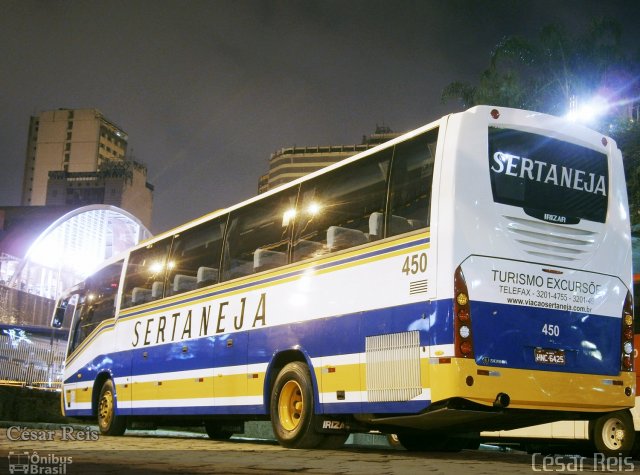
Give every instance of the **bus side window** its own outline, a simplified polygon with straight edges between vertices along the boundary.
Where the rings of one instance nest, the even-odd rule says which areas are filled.
[[[386,187],[392,149],[386,149],[374,155],[332,171],[302,184],[296,218],[296,228],[294,234],[293,261],[298,261],[318,256],[324,253],[340,250],[364,244],[383,237],[371,232],[371,222],[376,220],[376,216],[383,216],[386,199]]]
[[[165,285],[165,273],[167,266],[167,258],[171,244],[172,238],[165,238],[165,239],[136,250],[130,254],[123,290],[123,294],[121,307],[126,308],[138,305],[158,299],[163,297]]]
[[[290,233],[295,213],[295,205],[297,194],[297,186],[265,199],[258,201],[231,213],[225,246],[223,262],[223,280],[228,280],[288,264]]]
[[[222,243],[227,217],[225,215],[182,232],[174,237],[168,268],[167,289],[167,295],[175,295],[185,292],[217,283],[219,279],[219,268],[221,259]]]
[[[390,200],[390,216],[387,222],[387,235],[392,236],[429,226],[429,215],[435,151],[439,129],[434,129],[409,141],[402,143],[395,147],[392,169]]]

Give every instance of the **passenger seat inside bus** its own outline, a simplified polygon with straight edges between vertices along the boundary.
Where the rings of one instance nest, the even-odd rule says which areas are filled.
[[[164,287],[164,283],[161,281],[155,281],[157,282],[153,282],[151,292],[151,300],[155,300],[159,299],[163,297]]]
[[[197,279],[195,276],[191,276],[182,274],[176,274],[174,277],[173,286],[172,290],[173,294],[177,294],[185,292],[196,289],[197,285]]]
[[[259,248],[254,253],[254,271],[258,272],[279,267],[287,264],[287,257],[286,253],[282,252]]]
[[[199,288],[218,283],[218,277],[219,271],[217,268],[205,267],[203,266],[198,268],[196,278],[197,288]]]
[[[369,230],[370,238],[373,240],[377,239],[381,239],[383,236],[384,228],[383,230],[384,222],[384,214],[380,212],[375,212],[370,215],[369,220]]]
[[[421,222],[414,220],[410,220],[403,217],[402,216],[392,215],[389,225],[390,226],[389,235],[393,235],[402,234],[421,227]],[[369,222],[369,231],[371,240],[380,239],[383,237],[384,213],[379,212],[375,212],[370,215]]]
[[[335,251],[352,247],[368,243],[369,241],[367,235],[363,232],[359,230],[334,226],[330,226],[327,230],[327,245],[330,251]]]
[[[149,289],[141,287],[134,287],[132,290],[131,299],[132,305],[138,305],[147,302],[151,301],[152,295],[152,291]]]

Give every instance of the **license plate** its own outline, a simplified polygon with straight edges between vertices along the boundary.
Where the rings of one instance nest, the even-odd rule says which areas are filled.
[[[534,348],[534,359],[536,363],[544,364],[557,365],[565,365],[565,354],[564,350],[549,349],[539,348]]]

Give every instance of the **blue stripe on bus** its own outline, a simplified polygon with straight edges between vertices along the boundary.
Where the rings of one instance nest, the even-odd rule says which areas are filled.
[[[91,409],[65,409],[65,416],[68,417],[89,417],[94,415]]]
[[[125,314],[119,318],[129,318],[135,316],[154,312],[168,308],[184,305],[195,301],[218,296],[224,294],[254,287],[258,287],[278,281],[302,275],[310,269],[321,270],[394,252],[400,250],[422,245],[430,243],[430,237],[421,239],[373,251],[322,264],[281,274],[223,289],[213,291],[208,293],[177,300],[164,304]]]
[[[431,403],[429,400],[417,400],[413,401],[385,402],[343,402],[323,404],[324,414],[356,414],[365,412],[368,413],[387,414],[410,413],[418,413],[428,408]]]

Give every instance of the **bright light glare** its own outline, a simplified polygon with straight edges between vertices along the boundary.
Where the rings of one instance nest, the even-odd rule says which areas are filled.
[[[581,105],[576,102],[571,104],[571,109],[565,117],[572,122],[591,123],[603,115],[608,111],[609,107],[607,100],[600,96],[595,96],[595,97],[586,102]]]
[[[288,226],[293,218],[294,218],[296,214],[296,210],[294,209],[288,209],[288,210],[284,212],[282,226]]]
[[[312,202],[308,207],[307,210],[308,214],[312,215],[313,216],[317,215],[320,211],[321,210],[321,206],[317,203],[316,202]]]
[[[162,271],[164,266],[163,266],[162,262],[157,261],[152,263],[151,264],[149,267],[149,272],[152,274],[156,274]]]

